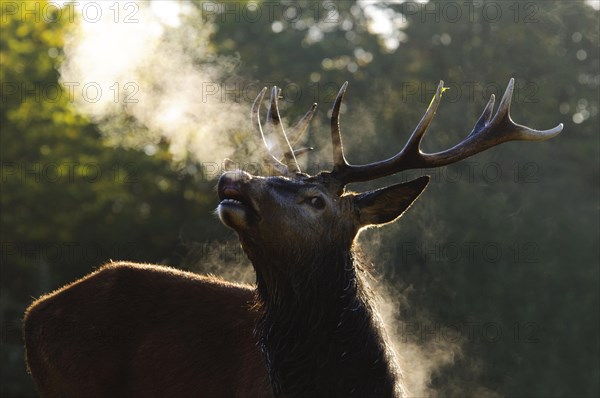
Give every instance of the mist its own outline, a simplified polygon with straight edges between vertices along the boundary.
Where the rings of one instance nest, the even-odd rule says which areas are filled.
[[[73,103],[78,111],[96,123],[110,144],[144,150],[149,155],[155,154],[158,143],[166,142],[175,162],[187,160],[198,162],[219,162],[233,154],[236,148],[232,143],[232,134],[248,129],[248,106],[228,99],[223,92],[226,81],[235,78],[236,59],[215,55],[210,48],[210,38],[213,28],[211,23],[201,19],[195,7],[187,2],[148,2],[114,3],[94,2],[94,9],[85,7],[85,1],[80,10],[82,16],[66,38],[64,49],[65,59],[59,69],[61,83],[73,93]]]

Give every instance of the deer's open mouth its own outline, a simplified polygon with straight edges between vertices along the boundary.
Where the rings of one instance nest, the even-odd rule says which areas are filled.
[[[252,210],[252,207],[248,199],[244,197],[239,189],[231,187],[226,187],[219,190],[219,197],[221,206],[229,206],[248,207]]]
[[[219,181],[218,188],[218,194],[220,202],[216,211],[223,223],[233,228],[247,226],[253,220],[258,218],[258,214],[251,199],[244,194],[240,182],[232,179],[223,178]]]

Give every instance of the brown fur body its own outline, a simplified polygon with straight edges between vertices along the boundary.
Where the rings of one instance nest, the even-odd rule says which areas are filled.
[[[262,353],[258,349],[252,331],[258,315],[252,308],[253,291],[251,287],[226,282],[214,277],[204,277],[166,267],[126,263],[112,263],[79,280],[37,300],[27,310],[24,321],[24,332],[28,367],[34,378],[39,394],[43,397],[214,397],[268,397],[271,390]]]

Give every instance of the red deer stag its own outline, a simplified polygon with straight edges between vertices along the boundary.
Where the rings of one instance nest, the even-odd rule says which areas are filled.
[[[258,115],[266,89],[261,90],[252,108],[251,119],[267,146],[266,159],[282,175],[266,177],[254,176],[240,170],[225,172],[218,181],[219,204],[217,212],[222,222],[237,232],[243,248],[256,270],[256,289],[160,266],[113,262],[75,282],[34,302],[25,314],[24,333],[29,370],[42,397],[249,397],[282,396],[396,397],[404,393],[365,276],[365,271],[355,259],[354,244],[361,228],[393,222],[415,201],[428,184],[428,176],[364,193],[347,192],[344,187],[349,183],[372,180],[410,169],[439,167],[450,164],[509,140],[543,140],[559,134],[563,125],[541,132],[514,123],[508,113],[514,84],[512,78],[495,114],[493,95],[471,133],[461,143],[443,152],[428,154],[420,151],[420,143],[440,103],[444,82],[440,82],[433,100],[404,148],[392,158],[367,165],[349,165],[345,158],[339,128],[339,109],[348,83],[343,84],[334,104],[331,121],[334,168],[312,176],[302,173],[281,124],[277,105],[278,89],[273,87],[264,132]],[[300,122],[297,130],[305,129],[315,109],[314,105]],[[280,127],[285,147],[269,140]]]

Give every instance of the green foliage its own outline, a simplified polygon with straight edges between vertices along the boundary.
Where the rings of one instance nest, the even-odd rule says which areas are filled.
[[[512,75],[518,82],[511,112],[515,121],[542,129],[565,123],[563,135],[546,143],[510,143],[440,171],[431,171],[434,180],[420,201],[396,224],[361,236],[381,276],[409,301],[400,316],[413,326],[460,325],[463,354],[434,374],[431,384],[445,396],[477,396],[491,390],[503,396],[597,396],[600,392],[598,293],[598,111],[599,61],[598,12],[582,1],[476,2],[470,14],[463,2],[443,2],[390,4],[345,2],[286,1],[276,4],[272,18],[263,2],[261,18],[244,18],[241,13],[250,2],[230,3],[231,14],[207,12],[216,2],[197,2],[196,7],[216,25],[212,41],[215,53],[240,57],[239,79],[264,85],[278,83],[291,100],[282,104],[288,117],[296,118],[315,100],[320,106],[307,141],[321,146],[309,163],[329,156],[326,112],[343,80],[351,81],[341,125],[349,159],[357,164],[383,158],[398,152],[426,108],[438,80],[443,79],[449,88],[424,143],[424,151],[435,151],[452,146],[469,132],[491,92],[499,96]],[[77,114],[65,89],[59,86],[56,67],[61,61],[66,18],[52,23],[5,13],[1,18],[0,54],[2,157],[0,319],[2,323],[0,394],[4,396],[29,396],[34,393],[24,367],[20,335],[20,318],[31,299],[84,275],[110,259],[162,262],[185,267],[185,242],[216,242],[234,238],[211,215],[216,202],[211,182],[200,173],[174,168],[164,141],[153,155],[108,145],[92,122]],[[372,11],[394,12],[399,21],[391,36],[377,34],[368,17]],[[425,346],[436,343],[439,333],[420,335],[417,341]],[[397,176],[375,183],[379,186],[403,178]],[[301,15],[284,13],[294,4]],[[501,6],[502,16],[493,17],[494,6]],[[458,7],[463,15],[457,19],[452,7]]]

